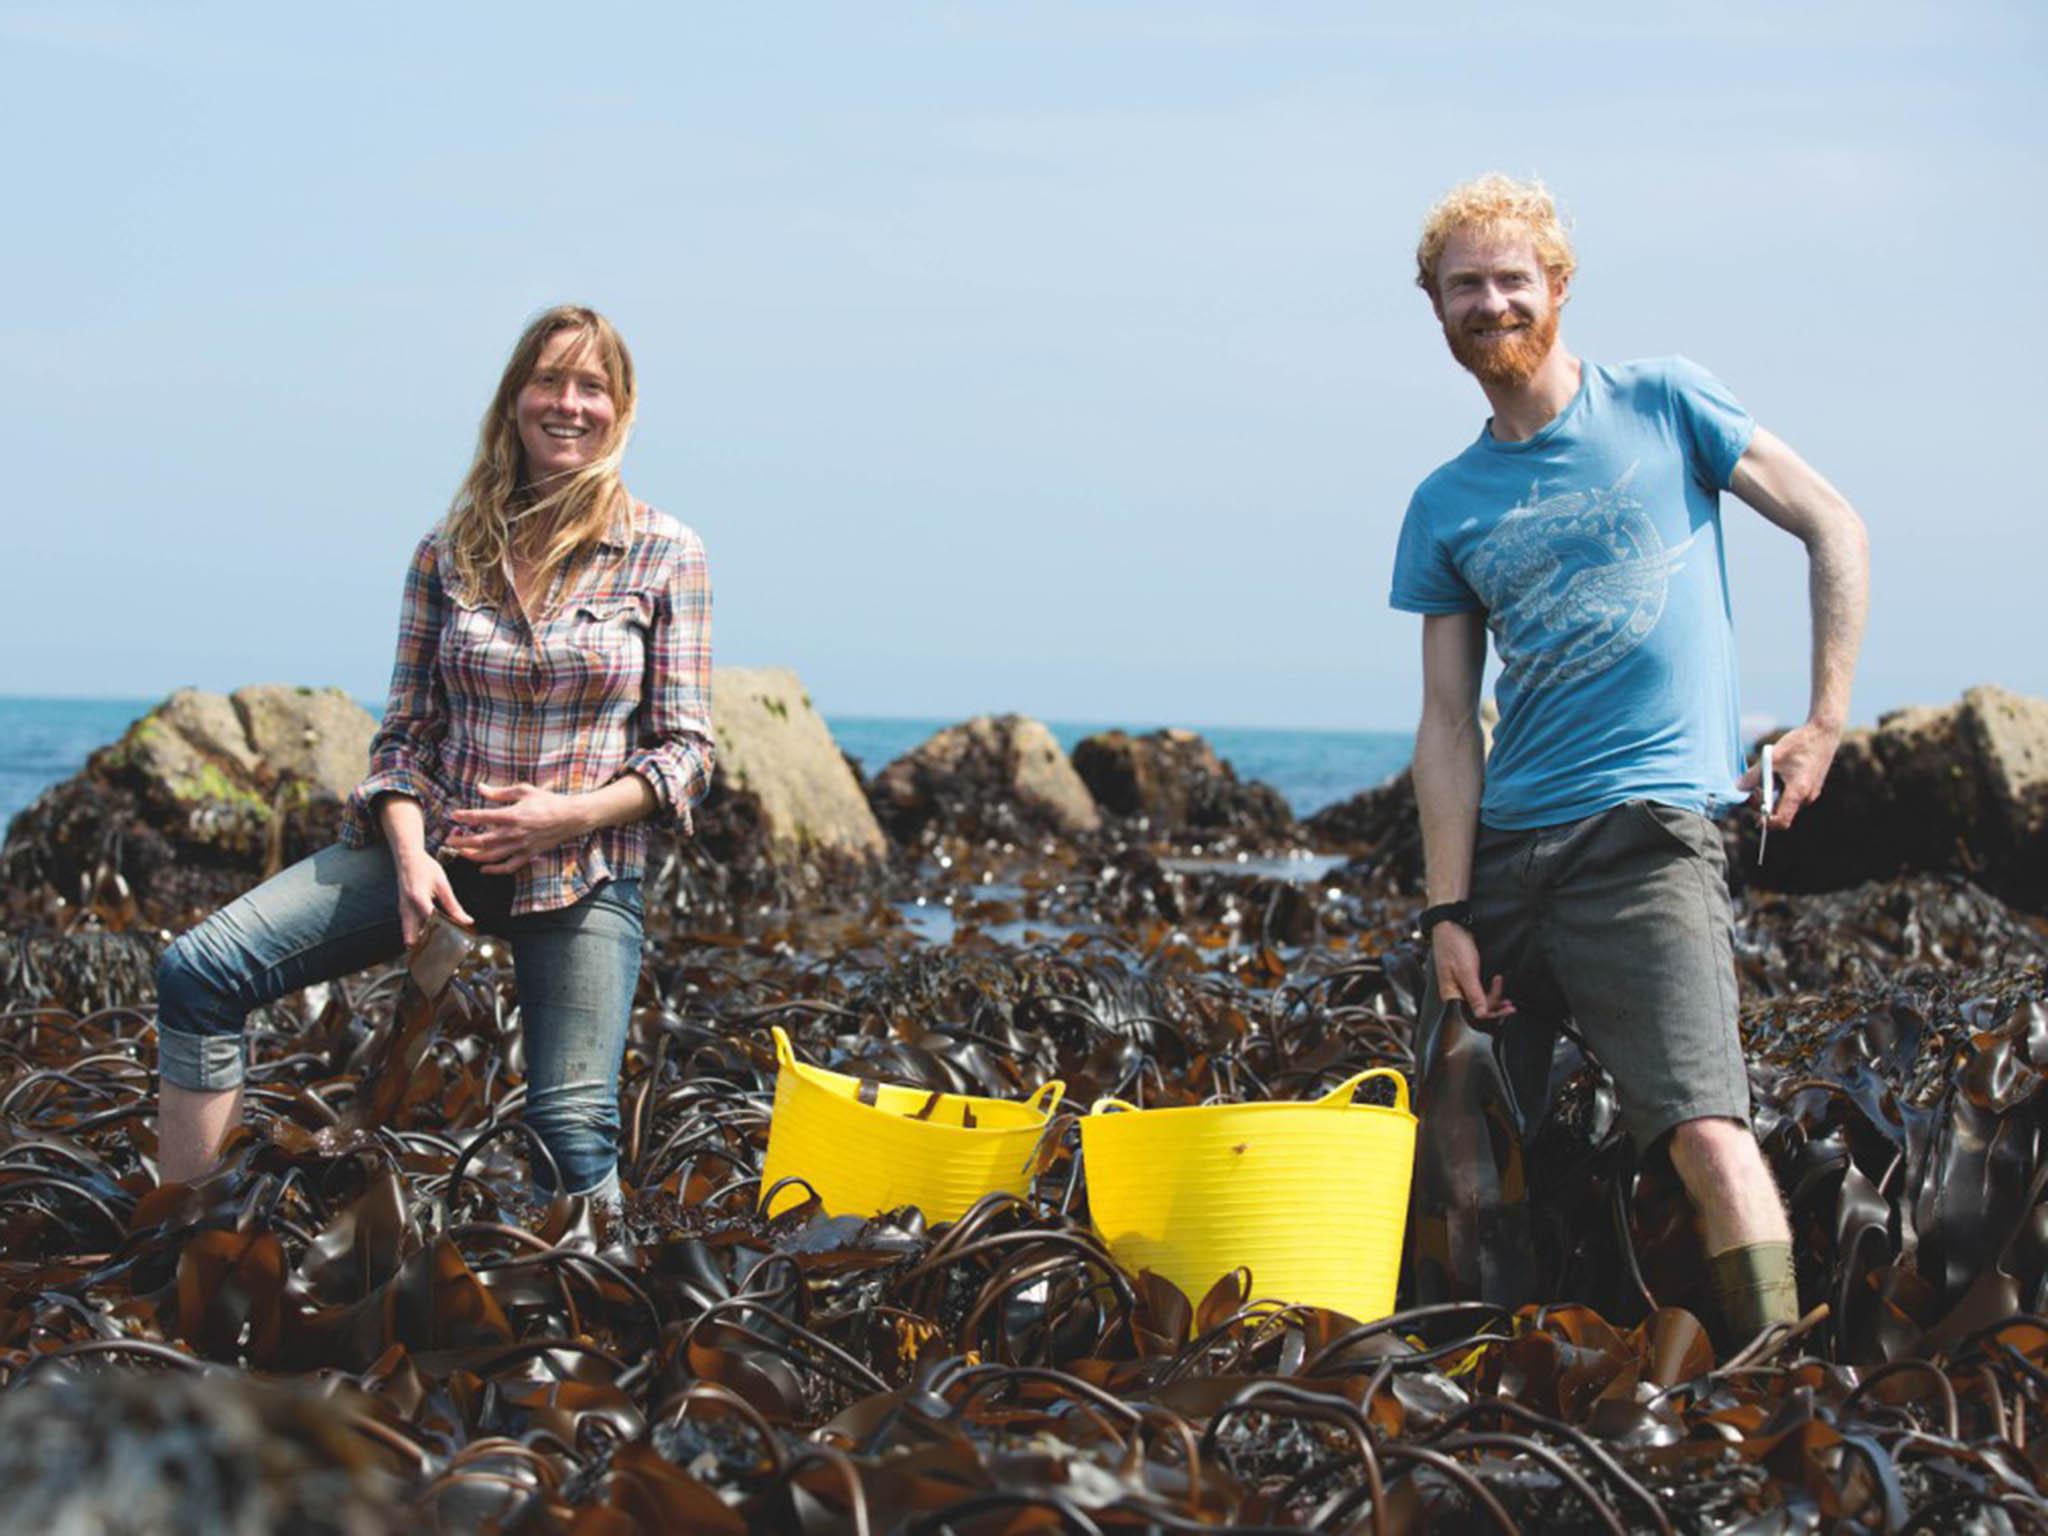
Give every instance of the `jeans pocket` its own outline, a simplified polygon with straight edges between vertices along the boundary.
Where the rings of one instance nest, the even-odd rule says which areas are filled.
[[[608,907],[625,912],[638,921],[644,916],[644,903],[641,891],[641,881],[636,878],[612,878],[599,887],[586,899],[594,906]]]
[[[1712,823],[1696,812],[1648,800],[1636,800],[1626,803],[1638,824],[1647,826],[1656,837],[1694,857],[1705,857],[1709,837],[1718,839],[1718,834]]]

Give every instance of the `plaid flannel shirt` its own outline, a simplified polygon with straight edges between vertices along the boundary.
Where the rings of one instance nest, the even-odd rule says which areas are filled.
[[[371,748],[370,774],[353,791],[343,813],[341,841],[366,847],[382,835],[373,808],[382,794],[408,795],[422,805],[428,851],[437,853],[452,829],[449,810],[487,806],[476,786],[525,782],[563,793],[587,793],[631,772],[643,777],[666,812],[688,833],[691,808],[708,790],[714,758],[710,703],[710,594],[705,558],[698,536],[671,518],[637,502],[620,514],[594,552],[559,572],[532,626],[515,609],[463,588],[437,531],[421,541],[406,577],[389,701]],[[517,872],[513,913],[567,907],[606,879],[639,877],[645,868],[649,828],[645,822],[608,828],[549,850]]]

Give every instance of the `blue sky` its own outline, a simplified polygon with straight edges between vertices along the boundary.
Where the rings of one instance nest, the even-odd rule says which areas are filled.
[[[713,563],[719,661],[794,666],[827,712],[1406,728],[1418,704],[1417,621],[1384,608],[1394,535],[1412,484],[1477,431],[1483,401],[1448,358],[1410,270],[1420,213],[1448,183],[1489,168],[1544,175],[1574,217],[1582,267],[1565,334],[1595,359],[1682,352],[1704,363],[1846,491],[1872,527],[1876,596],[1857,713],[1950,698],[1978,680],[2048,693],[2037,593],[2048,565],[2048,512],[2027,444],[2041,442],[2033,264],[2043,252],[2048,24],[2033,4],[1210,5],[1186,4],[288,6],[0,4],[10,170],[0,408],[29,450],[2,505],[11,578],[0,614],[0,693],[154,695],[181,684],[330,683],[381,698],[405,555],[447,504],[508,345],[530,312],[569,297],[609,311],[636,350],[644,392],[628,483],[703,533]],[[1746,708],[1789,720],[1805,709],[1805,570],[1798,546],[1727,503]]]

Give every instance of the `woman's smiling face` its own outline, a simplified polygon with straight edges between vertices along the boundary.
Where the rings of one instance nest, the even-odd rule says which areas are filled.
[[[564,328],[550,336],[515,402],[515,419],[524,454],[526,482],[541,482],[574,472],[598,457],[611,440],[618,413],[595,340],[578,329]]]

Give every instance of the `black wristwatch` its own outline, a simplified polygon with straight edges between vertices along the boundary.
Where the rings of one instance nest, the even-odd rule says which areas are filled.
[[[1418,924],[1424,943],[1430,942],[1433,928],[1440,922],[1449,921],[1470,930],[1472,926],[1472,912],[1469,900],[1460,900],[1428,907],[1419,915]]]

